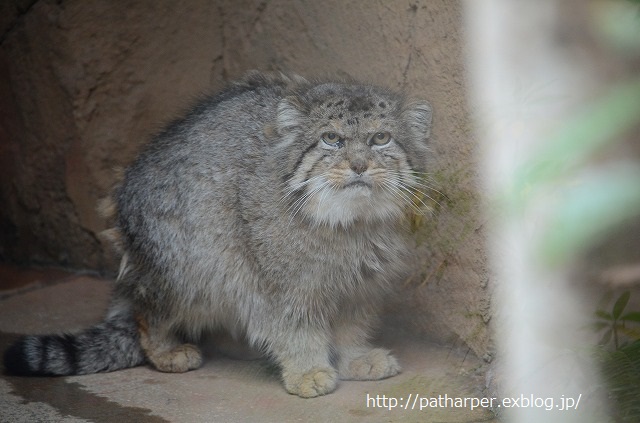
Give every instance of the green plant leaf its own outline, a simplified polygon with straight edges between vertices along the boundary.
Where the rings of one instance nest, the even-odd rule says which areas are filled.
[[[618,328],[618,330],[625,335],[635,340],[640,340],[640,328],[631,328],[622,327]]]
[[[596,316],[606,320],[613,320],[613,316],[609,313],[603,310],[597,310],[595,313]]]
[[[620,317],[620,320],[629,321],[640,322],[640,312],[629,312]]]
[[[609,343],[611,339],[613,334],[613,330],[612,329],[608,329],[603,335],[598,343],[600,345],[605,345]]]
[[[614,319],[618,319],[621,315],[629,300],[631,295],[630,291],[624,291],[616,301],[613,307],[612,313],[614,318]]]
[[[640,386],[640,344],[639,340],[622,347],[615,352],[604,348],[598,348],[594,349],[596,362],[599,363],[602,386],[611,401],[612,421],[619,423],[635,423],[640,422]]]
[[[609,290],[607,290],[602,296],[598,302],[597,310],[598,309],[603,309],[608,306],[611,302],[613,298],[613,291]]]

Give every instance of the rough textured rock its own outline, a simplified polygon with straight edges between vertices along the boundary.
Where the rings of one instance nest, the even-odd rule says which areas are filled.
[[[129,1],[126,8],[110,1],[5,1],[0,51],[0,93],[1,189],[0,228],[3,233],[0,255],[4,260],[63,265],[71,268],[112,269],[114,264],[96,235],[105,225],[94,209],[98,200],[107,194],[117,175],[114,169],[126,165],[149,135],[187,106],[201,92],[217,88],[249,69],[290,70],[306,76],[345,76],[406,91],[413,96],[429,100],[435,108],[433,150],[437,157],[432,180],[444,195],[433,193],[441,204],[433,214],[424,219],[419,234],[423,259],[416,267],[413,277],[405,283],[400,307],[390,306],[390,314],[408,328],[451,343],[460,338],[481,356],[491,349],[487,330],[489,297],[476,185],[475,145],[466,108],[460,3],[449,1],[285,1]]]

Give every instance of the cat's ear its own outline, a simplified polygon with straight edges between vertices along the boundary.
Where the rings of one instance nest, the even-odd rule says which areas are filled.
[[[297,132],[303,128],[306,122],[306,118],[304,114],[301,110],[301,106],[298,100],[294,97],[286,97],[278,103],[276,120],[278,133],[282,135],[293,132]]]
[[[420,139],[427,139],[430,135],[431,131],[433,110],[430,104],[425,101],[414,101],[407,104],[403,112],[403,118],[416,137]]]

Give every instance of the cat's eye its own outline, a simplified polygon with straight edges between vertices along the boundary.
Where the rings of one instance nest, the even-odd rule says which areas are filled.
[[[339,146],[342,139],[337,133],[333,132],[326,132],[322,134],[321,138],[323,142],[331,146]]]
[[[388,144],[391,140],[391,135],[387,132],[378,132],[373,135],[370,139],[370,145],[373,145],[380,146]]]

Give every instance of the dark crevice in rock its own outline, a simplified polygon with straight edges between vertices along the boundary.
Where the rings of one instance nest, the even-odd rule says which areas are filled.
[[[7,9],[12,7],[14,8],[15,16],[9,18],[8,21],[3,24],[1,29],[2,33],[0,36],[0,45],[2,45],[7,37],[22,20],[30,11],[36,3],[37,3],[41,0],[27,0],[25,1],[18,1],[8,2],[11,3],[3,7]]]

